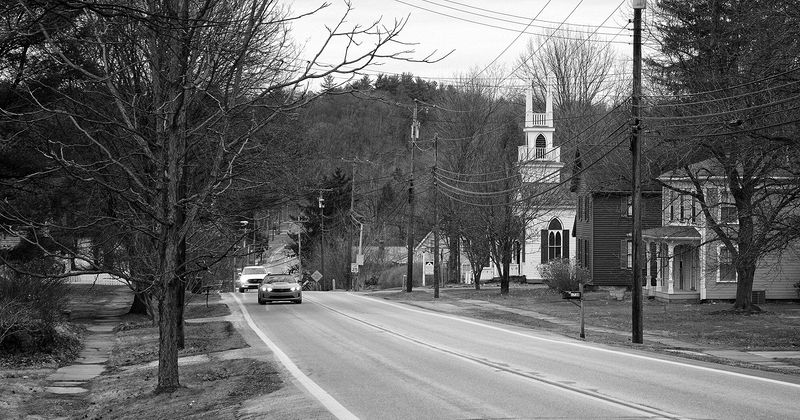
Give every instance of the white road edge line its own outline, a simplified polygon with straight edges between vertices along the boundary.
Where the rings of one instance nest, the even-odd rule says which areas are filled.
[[[600,351],[612,354],[631,357],[685,367],[693,368],[698,370],[726,374],[732,376],[751,379],[769,383],[793,387],[800,388],[800,384],[734,372],[713,368],[652,357],[643,355],[625,352],[594,346],[572,341],[550,339],[507,329],[468,319],[443,314],[433,311],[417,309],[380,299],[347,292],[351,295],[403,309],[411,312],[422,313],[462,322],[512,334],[552,343],[566,344],[576,347]]]
[[[238,296],[234,292],[233,297],[237,302],[248,325],[256,334],[270,349],[275,354],[278,359],[297,381],[301,383],[305,389],[321,403],[328,411],[338,419],[357,419],[359,418],[348,410],[317,384],[303,373],[280,348],[269,339],[255,324]]]

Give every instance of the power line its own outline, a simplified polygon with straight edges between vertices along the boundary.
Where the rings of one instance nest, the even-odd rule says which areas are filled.
[[[502,26],[461,17],[413,4],[403,0],[393,0],[396,2],[415,8],[431,13],[439,15],[456,20],[501,30],[513,32],[519,32],[518,29]],[[563,24],[567,22],[565,18],[555,29],[548,26],[534,25],[546,30],[558,31]],[[494,18],[483,15],[477,15],[479,16],[493,20],[508,21],[500,18]],[[570,39],[570,37],[557,35],[553,35],[554,38],[559,38]],[[461,12],[475,15],[477,13],[471,12],[463,11]],[[524,34],[536,35],[533,33],[523,31]],[[431,4],[433,2],[426,0],[420,0]],[[516,22],[512,22],[513,24],[522,25],[522,23]],[[440,7],[451,8],[452,7],[440,5]],[[595,32],[600,28],[596,27]],[[576,32],[583,32],[581,31],[573,31]]]
[[[442,0],[448,3],[457,4],[466,7],[490,13],[519,19],[523,20],[527,20],[528,18],[524,16],[515,15],[496,11],[492,10],[469,5],[457,1],[449,0]],[[574,26],[578,26],[595,27],[595,25],[587,24],[582,24],[570,23]],[[555,21],[551,21],[542,19],[536,19],[542,22],[556,24],[560,22]],[[619,27],[613,26],[603,27],[606,28],[616,29]]]

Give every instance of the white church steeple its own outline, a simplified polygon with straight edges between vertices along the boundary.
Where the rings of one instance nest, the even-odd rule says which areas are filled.
[[[525,119],[525,145],[519,147],[518,157],[524,182],[534,182],[547,183],[560,182],[560,169],[564,166],[560,159],[560,148],[554,145],[553,137],[555,130],[553,122],[553,91],[555,80],[551,75],[547,80],[545,100],[545,113],[533,113],[533,86],[529,86],[526,92]]]

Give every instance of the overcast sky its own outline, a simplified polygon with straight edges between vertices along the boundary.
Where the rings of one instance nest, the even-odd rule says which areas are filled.
[[[458,74],[465,74],[474,69],[481,70],[494,61],[509,74],[514,68],[532,34],[541,34],[548,28],[556,28],[563,22],[575,29],[591,33],[596,30],[595,38],[604,41],[614,41],[610,44],[626,57],[630,57],[632,25],[627,24],[632,15],[629,0],[464,0],[351,0],[353,9],[347,21],[350,26],[356,24],[367,25],[380,18],[385,25],[392,25],[395,19],[408,19],[400,39],[414,44],[415,56],[421,58],[435,50],[440,54],[455,50],[450,56],[435,64],[412,63],[389,61],[368,71],[373,79],[377,73],[398,73],[409,72],[426,79],[450,78]],[[293,36],[297,42],[304,45],[307,53],[313,51],[324,38],[326,25],[335,24],[345,10],[344,0],[329,0],[331,4],[324,10],[293,24]],[[294,14],[309,11],[322,4],[320,0],[289,0]],[[322,62],[339,62],[336,56],[323,57]]]

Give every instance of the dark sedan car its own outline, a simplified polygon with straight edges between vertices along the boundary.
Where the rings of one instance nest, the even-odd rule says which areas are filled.
[[[262,282],[258,290],[258,304],[264,304],[276,301],[291,301],[298,304],[302,302],[302,287],[298,282],[298,278],[292,275],[267,275]]]

